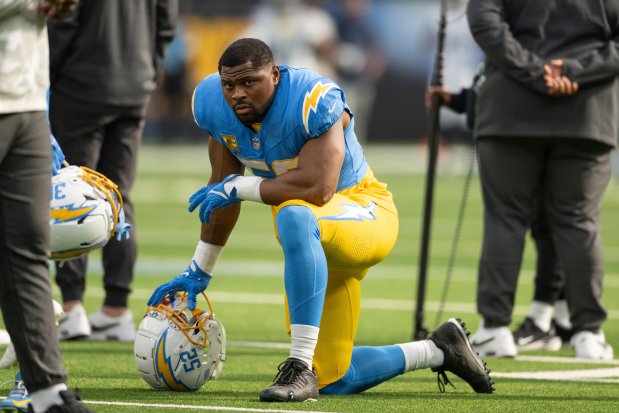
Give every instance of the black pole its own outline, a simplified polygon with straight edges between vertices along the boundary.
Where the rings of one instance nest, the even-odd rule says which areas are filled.
[[[429,250],[431,227],[434,186],[439,143],[440,121],[440,111],[441,101],[438,94],[434,94],[432,100],[432,106],[429,113],[428,148],[428,160],[425,187],[425,193],[419,261],[419,267],[415,322],[413,336],[414,341],[427,338],[429,331],[424,325],[424,316],[425,296]],[[436,61],[431,81],[431,86],[442,86],[444,56],[443,55],[446,26],[446,0],[441,0],[441,15],[439,24]]]

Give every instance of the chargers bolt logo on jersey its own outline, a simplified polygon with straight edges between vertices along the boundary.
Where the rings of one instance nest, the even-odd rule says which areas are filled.
[[[328,83],[324,84],[320,81],[311,89],[311,91],[306,93],[303,103],[303,110],[302,114],[303,122],[305,129],[308,134],[310,133],[309,126],[309,119],[310,111],[317,112],[318,102],[319,100],[326,95],[329,90],[337,86],[333,83]]]

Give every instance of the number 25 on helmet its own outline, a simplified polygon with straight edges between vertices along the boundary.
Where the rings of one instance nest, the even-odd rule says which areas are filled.
[[[226,335],[224,327],[214,313],[207,296],[202,292],[208,306],[208,311],[197,308],[192,312],[188,309],[185,296],[178,294],[172,305],[167,298],[157,306],[149,307],[144,318],[139,326],[134,343],[134,352],[137,368],[146,382],[155,389],[179,391],[195,391],[202,387],[206,382],[219,376],[226,358]]]
[[[105,245],[114,234],[123,205],[122,199],[116,184],[103,175],[86,167],[69,166],[59,170],[58,174],[52,177],[52,181],[50,205],[50,239],[51,259],[59,261],[63,261],[77,258]]]

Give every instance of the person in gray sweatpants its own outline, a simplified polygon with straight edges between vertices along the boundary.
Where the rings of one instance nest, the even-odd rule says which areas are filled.
[[[50,17],[61,17],[63,8],[58,2],[42,1],[5,0],[0,3],[0,151],[0,306],[6,327],[13,342],[23,381],[31,394],[30,409],[34,412],[89,412],[66,387],[66,373],[63,367],[58,344],[48,267],[50,196],[52,161],[50,134],[45,112],[47,106],[45,95],[48,84],[48,41],[45,20],[45,9],[53,3],[59,7]]]
[[[619,125],[619,2],[591,0],[472,0],[468,3],[467,16],[472,36],[486,55],[486,81],[480,86],[475,121],[475,136],[478,142],[479,167],[484,206],[484,228],[477,294],[477,308],[483,319],[482,324],[470,341],[476,350],[487,356],[512,356],[517,353],[509,329],[524,246],[524,238],[541,198],[560,266],[565,276],[565,292],[574,334],[571,339],[577,357],[608,360],[613,358],[613,348],[605,339],[602,326],[608,316],[602,300],[604,271],[603,248],[600,232],[600,216],[601,200],[611,175],[611,152],[616,145]]]

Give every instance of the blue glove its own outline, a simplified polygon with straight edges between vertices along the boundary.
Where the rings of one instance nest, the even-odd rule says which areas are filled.
[[[228,194],[224,187],[225,183],[241,175],[237,174],[232,174],[227,176],[226,176],[222,182],[212,184],[202,188],[195,192],[189,199],[189,204],[188,211],[192,213],[199,204],[200,206],[199,216],[202,223],[209,223],[211,218],[211,213],[216,210],[221,208],[230,206],[243,200],[236,197],[236,188],[233,188]]]
[[[122,241],[124,235],[128,241],[130,237],[130,232],[132,229],[132,225],[126,222],[125,217],[124,209],[121,209],[119,216],[119,221],[116,226],[114,233],[114,235],[118,241]]]
[[[52,172],[53,176],[57,175],[58,171],[62,168],[63,163],[65,159],[65,155],[53,135],[50,134],[50,138],[52,147]]]
[[[196,299],[197,295],[206,289],[213,276],[200,269],[195,260],[192,260],[188,268],[181,274],[172,279],[172,280],[157,287],[147,302],[148,306],[154,306],[160,303],[166,295],[172,296],[175,292],[187,291],[187,301],[189,310],[193,311],[196,307]]]

